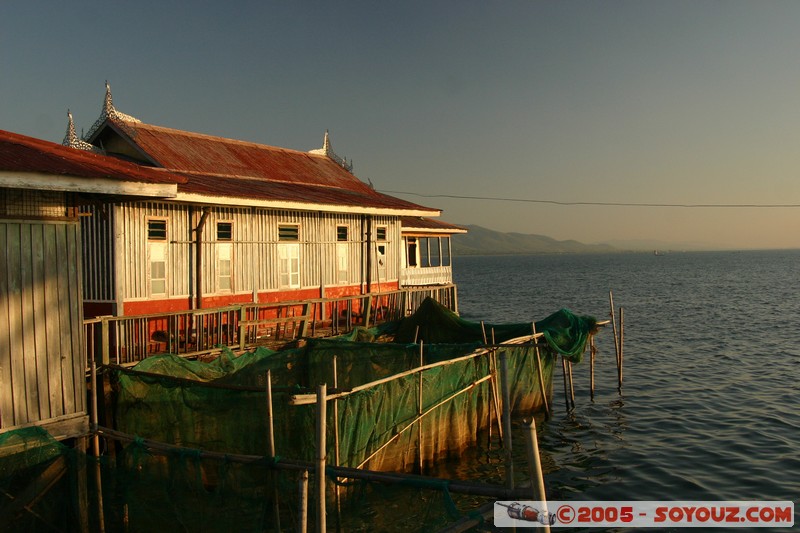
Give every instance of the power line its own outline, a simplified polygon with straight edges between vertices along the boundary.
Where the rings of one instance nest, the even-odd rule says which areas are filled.
[[[429,198],[443,198],[477,200],[531,203],[567,206],[600,206],[623,207],[647,207],[670,208],[800,208],[800,204],[694,204],[672,203],[644,203],[622,202],[574,201],[561,201],[545,199],[535,199],[477,196],[442,194],[426,194],[403,191],[381,190],[377,192],[389,194],[401,194]]]

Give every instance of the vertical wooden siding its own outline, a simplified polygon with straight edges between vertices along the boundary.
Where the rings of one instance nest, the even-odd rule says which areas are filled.
[[[85,267],[83,271],[83,280],[84,300],[92,302],[105,302],[114,301],[113,285],[114,267],[114,259],[112,243],[113,229],[113,211],[112,207],[82,206],[81,213],[88,216],[81,216],[82,251],[83,263]]]
[[[188,206],[165,203],[143,202],[122,205],[117,213],[122,217],[123,239],[117,241],[116,246],[124,248],[116,253],[124,258],[122,270],[124,278],[124,300],[139,300],[149,298],[149,277],[147,221],[152,218],[166,219],[168,248],[167,257],[167,289],[169,297],[187,297],[190,293],[189,281],[190,263],[190,246],[188,242],[193,237],[189,228]]]
[[[203,296],[218,296],[280,290],[278,251],[278,227],[285,224],[299,226],[300,282],[302,288],[348,286],[366,283],[366,229],[361,215],[230,207],[212,207],[203,227]],[[182,298],[194,295],[195,261],[194,231],[201,217],[201,208],[195,208],[191,216],[188,205],[153,202],[140,202],[122,205],[115,216],[121,216],[121,238],[116,240],[117,252],[121,265],[123,298],[127,301],[146,300],[149,296],[147,221],[152,218],[168,219],[167,236],[169,244],[167,261],[168,283],[167,298]],[[377,283],[397,282],[399,275],[401,232],[399,217],[374,216],[370,247],[373,289],[377,291]],[[232,249],[233,286],[231,291],[220,291],[218,285],[217,222],[232,222]],[[344,283],[338,279],[336,255],[337,229],[341,224],[348,227],[348,276]],[[94,267],[110,274],[114,271],[112,265],[100,263],[98,256],[103,254],[103,244],[86,242],[83,256]],[[380,243],[386,245],[385,268],[378,274],[376,232],[378,226],[386,226],[387,240]],[[101,229],[92,228],[93,233],[86,238],[103,240],[101,234],[111,232],[112,224],[108,223]],[[86,278],[96,285],[100,283],[97,274],[86,273]]]
[[[79,226],[77,222],[42,222],[0,221],[0,424],[4,428],[85,412],[85,392],[82,329]]]

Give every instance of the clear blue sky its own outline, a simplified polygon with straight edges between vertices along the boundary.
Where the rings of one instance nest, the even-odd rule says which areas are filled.
[[[148,123],[304,150],[320,147],[324,131],[329,128],[335,151],[354,160],[356,175],[385,191],[557,201],[677,204],[800,204],[800,1],[470,1],[337,2],[205,1],[70,2],[33,0],[0,4],[0,128],[59,142],[65,133],[67,108],[73,111],[78,129],[88,129],[100,113],[105,79],[111,83],[116,108]],[[396,195],[443,210],[445,221],[589,242],[646,239],[746,248],[800,247],[800,208],[701,208],[572,206]]]

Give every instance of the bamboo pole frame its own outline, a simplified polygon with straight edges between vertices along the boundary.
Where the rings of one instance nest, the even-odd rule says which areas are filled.
[[[491,347],[483,347],[477,349],[470,353],[460,357],[436,362],[402,372],[345,390],[335,392],[327,395],[328,399],[342,398],[355,393],[360,392],[397,379],[403,378],[416,373],[443,366],[455,364],[478,357],[488,356],[490,352]],[[295,394],[290,397],[289,401],[289,405],[308,405],[316,403],[316,394]],[[510,345],[514,346],[522,344],[530,340],[530,336],[525,336],[520,338],[519,342],[508,342],[502,345],[496,346],[501,348]],[[241,390],[247,390],[245,387]]]
[[[462,394],[471,390],[476,386],[490,379],[490,374],[482,378],[475,381],[464,388],[448,396],[426,410],[418,417],[412,420],[369,456],[356,467],[359,469],[365,465],[374,457],[389,445],[396,440],[416,423],[421,423],[421,419],[428,415],[436,409]]]
[[[530,488],[509,490],[503,486],[452,479],[448,479],[392,472],[371,471],[350,467],[327,466],[327,470],[333,477],[356,479],[384,483],[409,483],[429,487],[433,484],[446,485],[449,492],[454,493],[491,497],[498,499],[527,499],[530,495]],[[137,442],[148,449],[167,453],[188,448],[140,438],[108,428],[99,427],[98,432],[105,437],[125,442]],[[229,461],[246,464],[263,462],[264,456],[225,453],[202,450],[196,450],[197,457]],[[281,458],[271,463],[272,468],[302,472],[315,468],[315,463],[295,459]]]

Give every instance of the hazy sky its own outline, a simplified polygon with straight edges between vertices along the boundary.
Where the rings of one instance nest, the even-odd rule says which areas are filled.
[[[800,1],[495,1],[204,1],[69,2],[32,0],[0,3],[0,128],[58,142],[65,136],[67,108],[73,112],[78,130],[88,130],[101,111],[105,79],[111,83],[116,109],[149,123],[302,150],[319,148],[327,128],[335,151],[354,162],[356,175],[383,191],[566,202],[800,205]],[[395,194],[400,197],[444,210],[443,220],[588,242],[647,239],[747,248],[800,247],[800,208],[701,208],[558,205]]]

